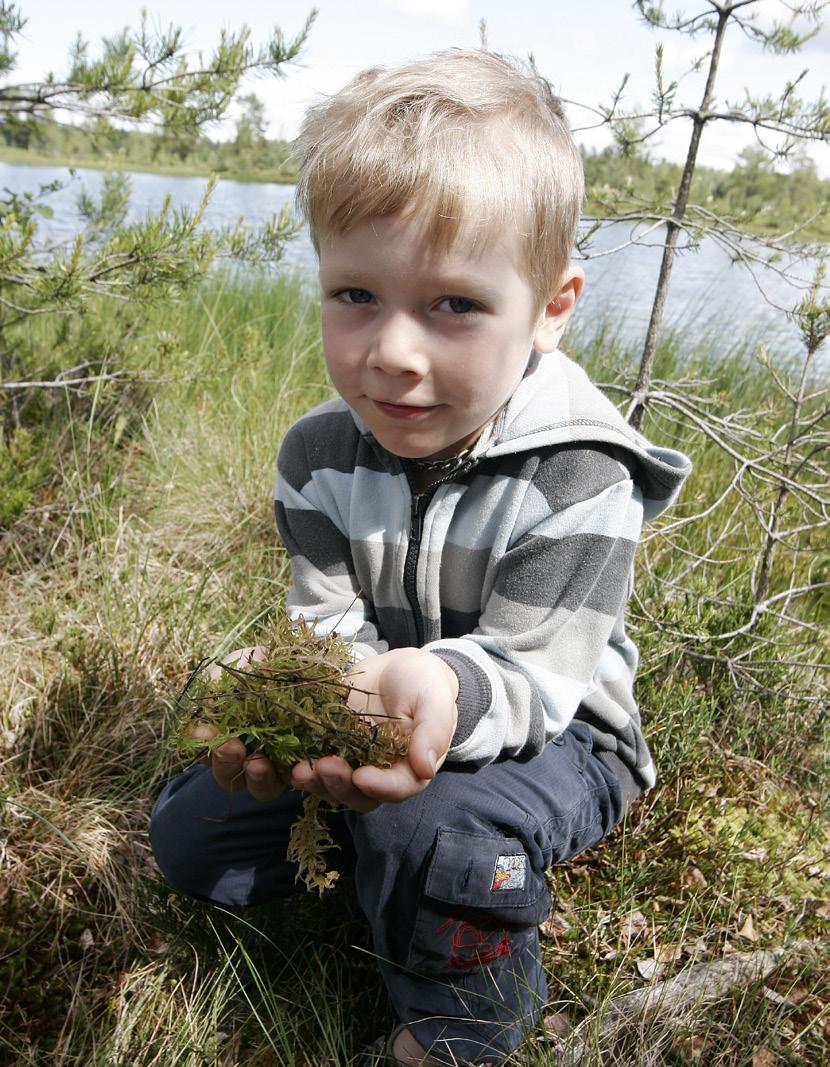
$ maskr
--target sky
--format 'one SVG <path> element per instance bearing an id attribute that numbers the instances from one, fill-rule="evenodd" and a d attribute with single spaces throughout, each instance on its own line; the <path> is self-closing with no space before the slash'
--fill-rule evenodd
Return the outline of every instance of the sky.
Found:
<path id="1" fill-rule="evenodd" d="M 702 96 L 705 75 L 691 71 L 695 61 L 705 54 L 708 40 L 654 30 L 641 23 L 630 0 L 321 0 L 315 3 L 233 0 L 129 0 L 17 0 L 28 22 L 17 44 L 18 63 L 8 82 L 39 80 L 49 71 L 59 77 L 67 71 L 69 47 L 79 32 L 90 43 L 92 54 L 101 38 L 138 24 L 144 6 L 153 24 L 181 26 L 187 49 L 209 51 L 223 29 L 238 30 L 243 23 L 251 28 L 254 42 L 265 41 L 277 21 L 288 37 L 298 31 L 312 5 L 320 11 L 301 59 L 286 70 L 286 77 L 249 79 L 242 92 L 254 92 L 265 102 L 269 137 L 294 138 L 307 105 L 340 87 L 367 66 L 389 66 L 448 47 L 478 47 L 480 19 L 485 19 L 488 45 L 494 51 L 525 58 L 532 52 L 538 68 L 568 104 L 567 112 L 578 141 L 595 149 L 609 142 L 607 129 L 589 129 L 598 121 L 591 109 L 608 103 L 627 73 L 630 77 L 623 102 L 632 108 L 647 104 L 652 90 L 655 46 L 663 41 L 665 77 L 681 79 L 678 100 L 695 105 Z M 756 94 L 777 92 L 806 68 L 811 71 L 800 87 L 801 97 L 814 100 L 828 80 L 830 68 L 830 11 L 825 28 L 797 56 L 774 56 L 735 31 L 725 44 L 717 89 L 719 102 L 741 101 L 746 88 Z M 742 149 L 755 141 L 751 132 L 726 124 L 711 124 L 704 133 L 698 161 L 729 170 Z M 653 157 L 682 161 L 689 135 L 688 123 L 677 122 L 650 144 Z M 830 145 L 818 145 L 811 152 L 821 174 L 830 178 Z M 787 12 L 782 0 L 759 0 L 757 7 L 762 19 Z M 707 7 L 705 0 L 669 0 L 667 8 L 692 13 Z M 211 135 L 227 137 L 232 127 L 227 125 Z"/>

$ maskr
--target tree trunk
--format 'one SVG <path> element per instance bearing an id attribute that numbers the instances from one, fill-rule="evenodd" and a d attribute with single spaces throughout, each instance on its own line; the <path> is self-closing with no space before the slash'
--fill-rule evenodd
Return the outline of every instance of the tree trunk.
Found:
<path id="1" fill-rule="evenodd" d="M 686 212 L 699 144 L 712 102 L 723 40 L 731 14 L 731 7 L 720 10 L 704 93 L 701 103 L 694 116 L 692 133 L 682 176 L 672 213 L 672 218 L 668 223 L 660 271 L 630 412 L 629 421 L 635 429 L 640 429 L 645 411 L 648 389 L 653 371 L 657 344 L 671 272 L 681 229 L 681 224 Z"/>

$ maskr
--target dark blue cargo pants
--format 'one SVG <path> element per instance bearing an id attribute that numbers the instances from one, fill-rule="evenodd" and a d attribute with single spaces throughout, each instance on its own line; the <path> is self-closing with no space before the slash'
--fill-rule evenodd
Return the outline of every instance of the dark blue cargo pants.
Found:
<path id="1" fill-rule="evenodd" d="M 543 872 L 595 843 L 621 818 L 625 804 L 619 779 L 591 750 L 590 732 L 582 723 L 575 724 L 530 761 L 505 760 L 477 769 L 447 763 L 423 792 L 399 804 L 386 804 L 365 815 L 349 811 L 332 816 L 332 829 L 341 847 L 335 861 L 341 870 L 354 874 L 359 903 L 370 926 L 381 973 L 398 1017 L 433 1056 L 449 1063 L 499 1062 L 516 1047 L 536 1023 L 547 993 L 536 929 L 551 907 Z M 235 906 L 258 904 L 296 891 L 296 867 L 285 859 L 288 833 L 301 805 L 302 795 L 288 789 L 273 802 L 259 803 L 243 790 L 230 796 L 217 786 L 208 767 L 196 766 L 165 786 L 153 810 L 150 838 L 159 867 L 174 888 L 201 899 Z"/>

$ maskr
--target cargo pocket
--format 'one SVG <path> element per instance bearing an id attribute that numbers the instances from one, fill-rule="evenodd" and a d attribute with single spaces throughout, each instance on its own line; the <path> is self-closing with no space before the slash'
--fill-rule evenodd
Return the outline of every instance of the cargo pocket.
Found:
<path id="1" fill-rule="evenodd" d="M 537 927 L 549 910 L 549 896 L 542 873 L 533 870 L 529 857 L 520 839 L 439 829 L 420 892 L 420 900 L 406 961 L 407 968 L 425 974 L 458 975 L 483 966 L 493 966 L 525 950 L 535 941 Z"/>

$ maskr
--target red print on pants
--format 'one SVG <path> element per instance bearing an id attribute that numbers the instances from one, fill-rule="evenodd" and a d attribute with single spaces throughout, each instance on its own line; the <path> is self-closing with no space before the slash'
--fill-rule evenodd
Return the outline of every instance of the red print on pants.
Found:
<path id="1" fill-rule="evenodd" d="M 476 925 L 467 918 L 456 915 L 444 921 L 437 929 L 437 934 L 448 934 L 450 941 L 450 952 L 447 962 L 449 970 L 466 970 L 477 966 L 490 964 L 500 957 L 510 953 L 511 946 L 510 935 L 504 928 L 486 920 Z"/>

